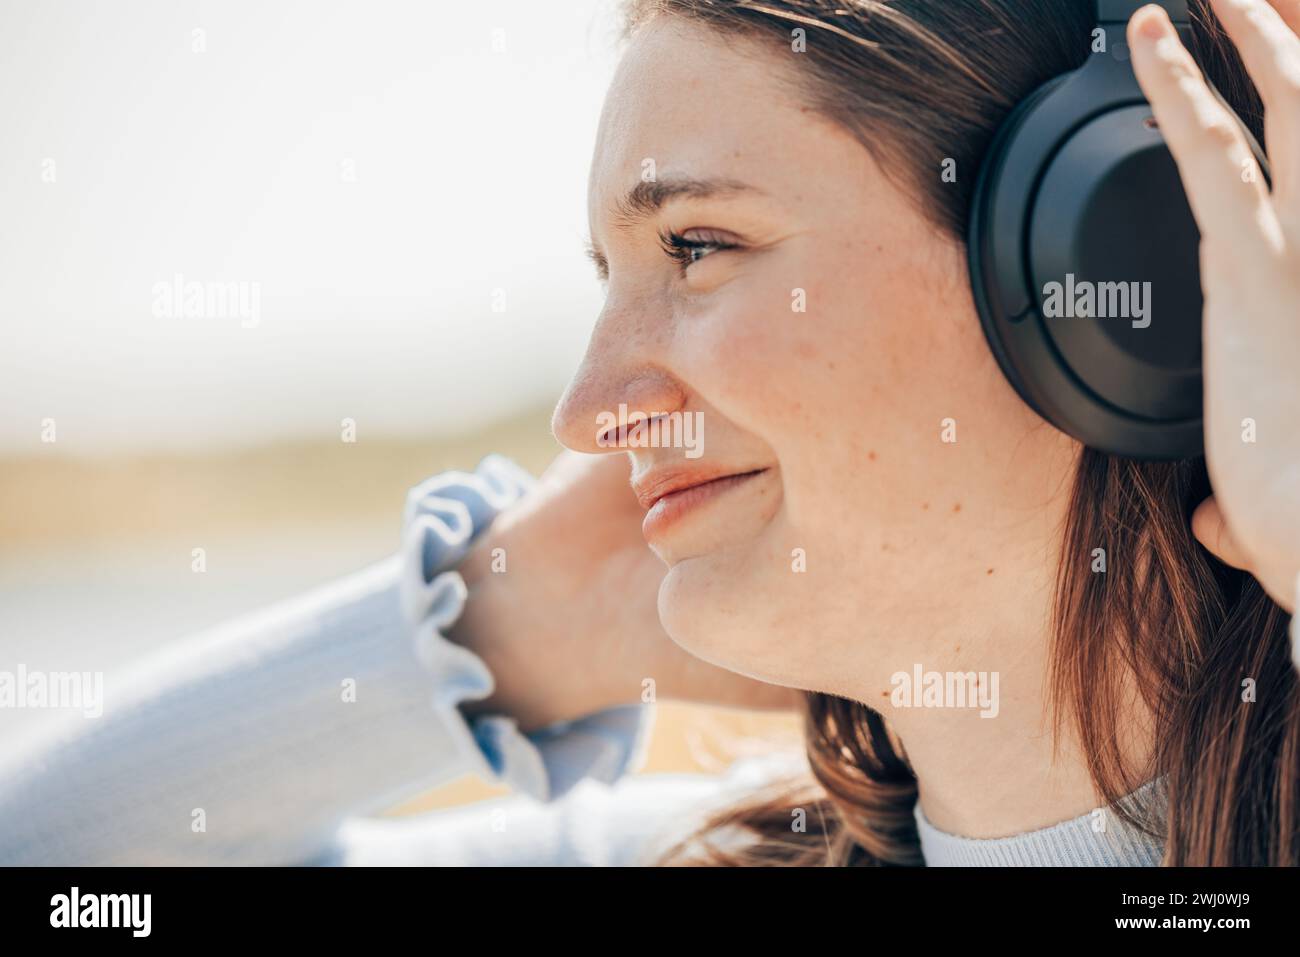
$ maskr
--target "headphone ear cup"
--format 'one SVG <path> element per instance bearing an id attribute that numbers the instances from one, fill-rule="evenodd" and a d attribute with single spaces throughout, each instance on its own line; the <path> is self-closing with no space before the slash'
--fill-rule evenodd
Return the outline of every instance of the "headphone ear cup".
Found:
<path id="1" fill-rule="evenodd" d="M 1203 452 L 1199 235 L 1176 166 L 1128 65 L 1095 56 L 1084 68 L 1051 81 L 1013 111 L 991 144 L 976 186 L 969 224 L 968 253 L 974 298 L 988 342 L 1006 378 L 1024 400 L 1052 425 L 1099 451 L 1136 459 L 1173 459 L 1199 456 Z"/>

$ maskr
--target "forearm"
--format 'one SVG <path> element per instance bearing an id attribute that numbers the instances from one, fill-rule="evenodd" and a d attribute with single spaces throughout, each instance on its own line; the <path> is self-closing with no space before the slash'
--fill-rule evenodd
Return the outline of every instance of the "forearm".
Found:
<path id="1" fill-rule="evenodd" d="M 491 681 L 480 668 L 464 667 L 448 677 L 433 675 L 418 661 L 397 595 L 396 558 L 285 605 L 176 645 L 109 680 L 103 716 L 64 723 L 8 755 L 0 772 L 0 864 L 226 864 L 291 863 L 314 856 L 329 842 L 340 821 L 473 769 L 473 743 L 463 723 L 436 714 L 458 698 L 485 692 Z M 442 701 L 431 700 L 433 687 L 445 690 Z"/>

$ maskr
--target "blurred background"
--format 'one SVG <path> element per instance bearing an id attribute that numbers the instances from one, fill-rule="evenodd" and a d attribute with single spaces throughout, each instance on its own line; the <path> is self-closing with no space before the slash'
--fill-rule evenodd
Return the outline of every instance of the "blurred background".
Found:
<path id="1" fill-rule="evenodd" d="M 615 0 L 432 2 L 425 0 L 123 0 L 113 3 L 0 0 L 0 290 L 0 669 L 105 670 L 110 695 L 113 669 L 163 643 L 343 575 L 395 551 L 405 490 L 429 474 L 502 451 L 536 473 L 557 453 L 548 415 L 580 357 L 601 299 L 584 252 L 586 175 L 602 98 L 618 56 L 619 10 Z M 798 740 L 795 720 L 662 703 L 647 770 L 717 770 L 742 750 Z M 461 781 L 397 810 L 447 805 L 493 794 L 483 782 Z M 43 712 L 0 709 L 0 749 L 6 737 Z M 207 572 L 191 571 L 192 549 L 205 549 Z"/>

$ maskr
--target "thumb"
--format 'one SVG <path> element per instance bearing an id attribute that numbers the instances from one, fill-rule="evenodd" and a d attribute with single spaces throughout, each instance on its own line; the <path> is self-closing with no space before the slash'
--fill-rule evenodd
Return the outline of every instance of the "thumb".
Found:
<path id="1" fill-rule="evenodd" d="M 1194 536 L 1210 553 L 1227 565 L 1245 571 L 1251 571 L 1251 561 L 1233 537 L 1231 532 L 1215 498 L 1211 497 L 1200 504 L 1192 516 L 1191 528 Z"/>

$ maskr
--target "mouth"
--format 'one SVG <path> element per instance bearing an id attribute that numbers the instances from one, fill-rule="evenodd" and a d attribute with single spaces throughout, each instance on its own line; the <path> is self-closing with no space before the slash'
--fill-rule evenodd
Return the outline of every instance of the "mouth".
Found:
<path id="1" fill-rule="evenodd" d="M 638 499 L 647 510 L 642 527 L 644 537 L 650 541 L 688 515 L 767 472 L 766 468 L 720 475 L 698 474 L 666 475 L 658 479 L 651 477 L 636 484 L 634 488 Z"/>

